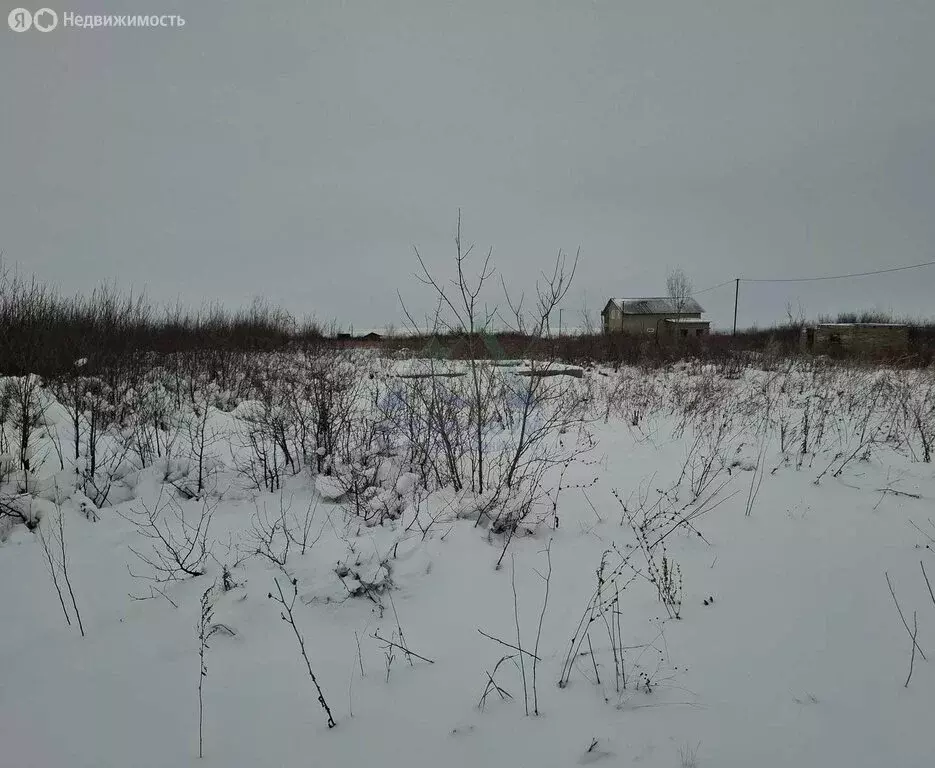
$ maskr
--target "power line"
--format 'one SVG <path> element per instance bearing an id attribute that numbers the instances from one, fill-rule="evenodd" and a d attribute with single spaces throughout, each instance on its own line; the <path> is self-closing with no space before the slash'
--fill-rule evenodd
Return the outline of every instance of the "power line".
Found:
<path id="1" fill-rule="evenodd" d="M 883 269 L 863 272 L 837 275 L 833 275 L 803 278 L 785 278 L 761 279 L 739 278 L 741 282 L 805 282 L 829 280 L 869 276 L 927 267 L 935 265 L 935 260 L 924 263 Z"/>
<path id="2" fill-rule="evenodd" d="M 727 285 L 734 282 L 733 278 L 723 282 L 705 289 L 697 291 L 693 291 L 692 295 L 702 294 L 716 289 Z"/>
<path id="3" fill-rule="evenodd" d="M 739 287 L 741 282 L 750 283 L 796 283 L 843 279 L 878 275 L 922 268 L 935 265 L 935 260 L 923 263 L 861 272 L 836 275 L 830 275 L 806 278 L 785 278 L 761 279 L 735 278 L 734 316 L 733 329 L 733 334 L 736 335 L 738 305 L 739 301 Z"/>

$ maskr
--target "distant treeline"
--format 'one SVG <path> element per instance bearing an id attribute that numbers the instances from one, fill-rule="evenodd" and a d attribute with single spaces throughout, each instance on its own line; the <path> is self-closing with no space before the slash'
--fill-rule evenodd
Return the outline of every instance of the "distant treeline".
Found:
<path id="1" fill-rule="evenodd" d="M 180 306 L 159 309 L 142 297 L 124 294 L 105 286 L 86 296 L 64 296 L 45 284 L 0 269 L 0 375 L 21 375 L 33 373 L 48 377 L 67 375 L 80 362 L 84 373 L 122 365 L 130 360 L 212 351 L 241 353 L 330 346 L 356 346 L 363 341 L 391 353 L 406 349 L 412 355 L 431 354 L 458 359 L 470 356 L 511 358 L 544 357 L 574 363 L 641 364 L 665 362 L 688 356 L 716 359 L 750 351 L 782 355 L 798 353 L 802 323 L 788 323 L 773 328 L 746 330 L 735 335 L 717 333 L 673 343 L 651 337 L 597 333 L 536 338 L 517 333 L 501 333 L 471 337 L 464 334 L 392 335 L 377 339 L 338 334 L 335 327 L 326 328 L 313 320 L 298 320 L 291 314 L 261 300 L 246 309 L 231 312 L 217 305 L 193 312 Z M 908 363 L 926 365 L 935 360 L 935 324 L 910 321 Z M 895 322 L 892 316 L 878 312 L 854 312 L 840 314 L 833 322 Z"/>
<path id="2" fill-rule="evenodd" d="M 124 295 L 109 287 L 102 287 L 88 296 L 64 296 L 34 279 L 28 280 L 4 271 L 0 275 L 0 373 L 7 375 L 34 373 L 45 376 L 57 376 L 72 369 L 79 361 L 85 371 L 90 372 L 133 357 L 167 355 L 208 349 L 245 351 L 281 349 L 293 345 L 320 343 L 324 335 L 323 329 L 313 321 L 299 322 L 290 314 L 259 300 L 245 310 L 231 312 L 217 305 L 193 312 L 180 306 L 159 309 L 140 296 Z"/>

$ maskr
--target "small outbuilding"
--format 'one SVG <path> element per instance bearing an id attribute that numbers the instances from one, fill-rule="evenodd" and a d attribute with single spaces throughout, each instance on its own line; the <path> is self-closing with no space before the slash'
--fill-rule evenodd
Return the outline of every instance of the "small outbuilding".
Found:
<path id="1" fill-rule="evenodd" d="M 906 324 L 878 323 L 820 323 L 816 325 L 803 328 L 801 332 L 801 346 L 803 350 L 823 354 L 847 353 L 865 355 L 885 355 L 904 354 L 908 351 L 909 330 Z"/>
<path id="2" fill-rule="evenodd" d="M 660 325 L 660 333 L 670 338 L 693 338 L 707 335 L 710 331 L 710 322 L 697 318 L 667 318 Z"/>

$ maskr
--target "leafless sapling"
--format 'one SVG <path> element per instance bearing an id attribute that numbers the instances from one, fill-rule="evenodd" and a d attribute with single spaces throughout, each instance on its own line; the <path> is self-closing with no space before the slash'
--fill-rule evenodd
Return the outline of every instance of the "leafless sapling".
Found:
<path id="1" fill-rule="evenodd" d="M 47 569 L 51 577 L 68 626 L 72 625 L 70 616 L 67 609 L 59 580 L 59 566 L 56 555 L 53 551 L 53 545 L 40 525 L 36 530 L 37 536 L 45 558 Z"/>
<path id="2" fill-rule="evenodd" d="M 200 604 L 200 616 L 196 629 L 199 642 L 199 670 L 198 693 L 198 724 L 199 758 L 203 758 L 203 689 L 208 670 L 206 659 L 206 652 L 209 648 L 208 641 L 218 631 L 218 627 L 213 624 L 214 607 L 212 597 L 214 586 L 212 585 L 205 590 L 201 597 Z"/>
<path id="3" fill-rule="evenodd" d="M 297 599 L 298 588 L 296 579 L 291 580 L 292 594 L 287 600 L 278 579 L 273 579 L 277 589 L 277 596 L 270 592 L 268 597 L 276 601 L 282 608 L 280 616 L 283 621 L 291 626 L 294 633 L 309 676 L 316 689 L 319 703 L 327 716 L 327 724 L 329 729 L 335 727 L 336 722 L 326 701 L 323 692 L 313 671 L 306 649 L 304 639 L 297 626 L 293 610 Z"/>
<path id="4" fill-rule="evenodd" d="M 62 573 L 82 637 L 86 636 L 68 569 L 68 560 L 66 548 L 66 543 L 64 517 L 63 511 L 59 506 L 56 520 L 58 531 L 58 542 L 60 550 L 60 566 Z"/>
<path id="5" fill-rule="evenodd" d="M 547 570 L 544 576 L 540 575 L 543 579 L 545 584 L 543 602 L 538 624 L 535 644 L 533 653 L 532 672 L 533 706 L 535 716 L 539 715 L 538 693 L 537 686 L 537 675 L 539 647 L 542 631 L 542 627 L 548 604 L 552 572 L 551 549 L 552 540 L 551 538 L 545 550 L 547 565 Z"/>

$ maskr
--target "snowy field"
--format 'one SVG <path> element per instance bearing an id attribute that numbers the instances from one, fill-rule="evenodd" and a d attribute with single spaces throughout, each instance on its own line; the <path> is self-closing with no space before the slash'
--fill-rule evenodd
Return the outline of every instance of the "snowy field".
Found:
<path id="1" fill-rule="evenodd" d="M 107 381 L 75 374 L 54 384 L 32 378 L 3 380 L 0 541 L 0 765 L 11 768 L 184 766 L 651 766 L 655 767 L 928 766 L 935 764 L 935 602 L 924 577 L 935 578 L 935 478 L 929 456 L 935 435 L 935 373 L 782 361 L 750 367 L 683 364 L 661 369 L 586 370 L 583 376 L 521 376 L 537 366 L 450 365 L 449 377 L 399 376 L 433 371 L 432 364 L 357 354 L 254 358 L 224 368 L 186 364 L 126 372 Z"/>

